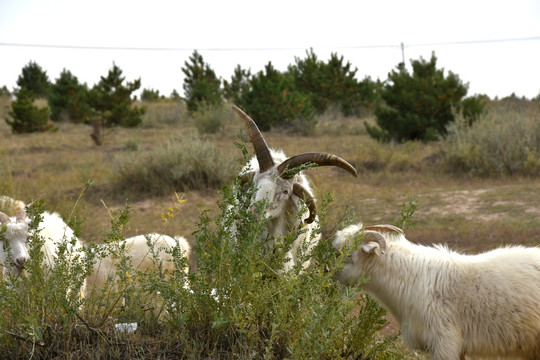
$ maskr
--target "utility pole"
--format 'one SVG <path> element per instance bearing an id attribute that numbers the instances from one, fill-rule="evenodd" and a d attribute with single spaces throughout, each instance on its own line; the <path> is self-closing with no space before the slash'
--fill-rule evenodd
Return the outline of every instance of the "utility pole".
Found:
<path id="1" fill-rule="evenodd" d="M 401 47 L 402 57 L 402 62 L 404 66 L 405 64 L 404 49 L 404 45 L 402 41 L 401 43 Z"/>

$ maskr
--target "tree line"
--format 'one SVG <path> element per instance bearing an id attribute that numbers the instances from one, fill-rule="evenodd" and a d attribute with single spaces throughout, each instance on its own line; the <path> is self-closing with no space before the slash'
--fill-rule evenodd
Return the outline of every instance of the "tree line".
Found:
<path id="1" fill-rule="evenodd" d="M 482 96 L 467 97 L 468 87 L 455 73 L 436 68 L 437 58 L 433 52 L 429 61 L 422 58 L 411 61 L 412 73 L 401 63 L 391 70 L 386 81 L 375 81 L 368 77 L 357 80 L 357 68 L 336 53 L 332 53 L 327 61 L 321 61 L 311 48 L 303 58 L 295 57 L 295 62 L 284 71 L 277 70 L 270 61 L 260 72 L 252 74 L 250 70 L 237 65 L 230 80 L 222 80 L 196 50 L 180 69 L 184 73 L 183 98 L 174 90 L 169 98 L 184 102 L 192 114 L 202 107 L 219 107 L 225 102 L 231 102 L 239 106 L 256 119 L 262 131 L 277 127 L 314 128 L 317 116 L 331 108 L 336 109 L 344 116 L 361 116 L 367 113 L 374 113 L 377 125 L 365 124 L 367 132 L 373 137 L 382 141 L 433 140 L 445 134 L 447 125 L 452 122 L 456 113 L 463 114 L 471 123 L 482 113 L 489 98 Z M 92 88 L 80 83 L 75 75 L 65 68 L 53 84 L 45 72 L 36 62 L 30 61 L 23 69 L 17 81 L 18 88 L 11 94 L 5 86 L 0 90 L 0 95 L 15 95 L 7 121 L 14 133 L 44 131 L 54 127 L 49 120 L 93 124 L 98 138 L 101 127 L 121 126 L 134 127 L 141 124 L 145 106 L 132 106 L 137 97 L 132 94 L 141 87 L 141 78 L 126 83 L 121 70 L 116 64 Z M 142 101 L 158 101 L 166 98 L 156 90 L 143 88 L 141 95 Z M 46 98 L 48 106 L 39 108 L 35 103 L 36 98 Z"/>

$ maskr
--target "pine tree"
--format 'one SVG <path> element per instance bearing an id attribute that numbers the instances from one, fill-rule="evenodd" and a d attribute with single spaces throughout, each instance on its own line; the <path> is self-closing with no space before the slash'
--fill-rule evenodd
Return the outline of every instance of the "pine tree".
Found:
<path id="1" fill-rule="evenodd" d="M 48 100 L 51 111 L 51 118 L 53 121 L 68 120 L 77 123 L 88 122 L 91 114 L 91 109 L 88 103 L 88 90 L 86 86 L 79 83 L 78 79 L 69 71 L 64 68 L 59 77 L 51 87 L 49 93 Z"/>
<path id="2" fill-rule="evenodd" d="M 132 93 L 140 88 L 141 84 L 140 78 L 132 82 L 128 82 L 124 85 L 125 77 L 122 76 L 122 71 L 117 65 L 113 63 L 113 67 L 108 73 L 107 77 L 102 76 L 100 82 L 94 86 L 90 92 L 90 104 L 97 113 L 96 115 L 100 120 L 101 124 L 105 127 L 117 126 L 130 127 L 138 126 L 142 121 L 142 116 L 145 112 L 145 107 L 132 107 Z"/>
<path id="3" fill-rule="evenodd" d="M 429 62 L 422 59 L 411 61 L 413 71 L 411 75 L 402 62 L 389 75 L 388 80 L 380 92 L 383 103 L 377 105 L 375 109 L 376 120 L 378 127 L 366 125 L 366 129 L 372 137 L 382 140 L 395 140 L 399 141 L 416 140 L 434 140 L 446 133 L 446 127 L 450 121 L 454 121 L 453 109 L 460 109 L 463 105 L 463 99 L 467 93 L 467 84 L 463 84 L 458 75 L 450 72 L 445 76 L 444 69 L 436 69 L 436 59 L 434 52 Z M 469 108 L 470 104 L 466 104 Z"/>
<path id="4" fill-rule="evenodd" d="M 200 103 L 210 106 L 220 106 L 223 102 L 220 86 L 221 86 L 221 80 L 216 75 L 209 65 L 205 63 L 202 56 L 195 50 L 193 54 L 186 63 L 182 70 L 185 75 L 183 87 L 185 96 L 184 99 L 187 105 L 188 110 L 192 113 L 198 109 Z"/>
<path id="5" fill-rule="evenodd" d="M 45 71 L 34 61 L 30 61 L 27 65 L 24 66 L 22 70 L 22 74 L 18 76 L 17 84 L 21 89 L 24 88 L 33 93 L 37 98 L 42 97 L 46 98 L 50 87 L 49 79 Z"/>
<path id="6" fill-rule="evenodd" d="M 224 94 L 225 98 L 231 101 L 235 104 L 240 104 L 241 100 L 242 94 L 249 91 L 251 86 L 250 84 L 251 78 L 251 71 L 249 70 L 242 69 L 240 65 L 237 65 L 231 78 L 231 82 L 224 81 Z"/>
<path id="7" fill-rule="evenodd" d="M 50 130 L 52 126 L 49 121 L 49 107 L 37 107 L 34 103 L 36 96 L 33 92 L 25 88 L 21 88 L 16 93 L 16 100 L 11 103 L 11 109 L 9 113 L 11 119 L 4 119 L 11 128 L 14 134 L 37 132 L 40 132 Z"/>

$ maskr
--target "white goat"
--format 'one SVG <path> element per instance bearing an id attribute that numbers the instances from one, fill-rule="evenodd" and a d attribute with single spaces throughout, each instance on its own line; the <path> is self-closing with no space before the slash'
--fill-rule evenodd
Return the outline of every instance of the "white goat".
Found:
<path id="1" fill-rule="evenodd" d="M 16 216 L 11 218 L 4 213 L 0 213 L 0 222 L 6 226 L 5 236 L 8 241 L 11 253 L 12 264 L 7 263 L 8 257 L 8 249 L 4 249 L 3 244 L 0 244 L 0 258 L 4 267 L 3 272 L 4 275 L 9 274 L 16 276 L 23 273 L 25 264 L 29 259 L 29 252 L 27 240 L 32 236 L 30 228 L 30 219 L 28 219 L 25 210 L 19 210 Z M 41 248 L 44 256 L 44 264 L 47 272 L 54 266 L 55 260 L 58 250 L 58 246 L 66 240 L 68 256 L 84 256 L 81 242 L 76 238 L 72 229 L 64 222 L 58 213 L 43 212 L 42 219 L 37 229 L 39 235 L 43 238 L 44 242 Z M 84 294 L 84 283 L 80 295 Z"/>
<path id="2" fill-rule="evenodd" d="M 119 246 L 124 245 L 126 250 L 125 255 L 130 257 L 130 264 L 132 269 L 136 271 L 150 272 L 155 271 L 160 262 L 163 270 L 169 275 L 176 269 L 171 252 L 178 246 L 188 264 L 192 255 L 191 246 L 185 238 L 178 236 L 174 238 L 166 235 L 151 233 L 153 234 L 140 235 L 126 239 L 118 243 Z M 86 284 L 87 294 L 103 287 L 109 277 L 115 274 L 120 259 L 109 255 L 100 259 L 94 264 L 92 273 L 87 278 Z M 154 252 L 156 258 L 153 257 L 152 248 Z M 188 272 L 188 266 L 183 271 Z M 149 248 L 148 240 L 152 243 Z"/>
<path id="3" fill-rule="evenodd" d="M 367 281 L 363 286 L 367 292 L 373 295 L 393 316 L 400 325 L 404 341 L 412 348 L 430 352 L 434 360 L 451 360 L 464 359 L 466 355 L 486 357 L 518 357 L 540 360 L 540 248 L 516 246 L 500 248 L 477 255 L 464 255 L 451 251 L 445 246 L 437 245 L 430 247 L 418 245 L 408 241 L 401 230 L 388 224 L 362 228 L 362 224 L 350 226 L 337 233 L 333 245 L 336 250 L 341 251 L 346 243 L 359 236 L 364 236 L 363 241 L 353 252 L 337 277 L 344 284 L 359 282 L 365 277 Z"/>
<path id="4" fill-rule="evenodd" d="M 298 249 L 307 241 L 307 251 L 309 251 L 318 243 L 320 236 L 312 234 L 318 223 L 314 194 L 306 177 L 298 171 L 299 167 L 308 165 L 319 166 L 337 166 L 357 176 L 356 171 L 352 165 L 335 155 L 322 153 L 306 153 L 287 158 L 283 152 L 272 150 L 268 147 L 262 135 L 254 121 L 238 107 L 233 106 L 233 110 L 237 112 L 244 121 L 249 139 L 253 146 L 256 154 L 242 171 L 242 181 L 247 182 L 253 180 L 256 192 L 253 201 L 257 202 L 265 199 L 268 206 L 264 215 L 267 220 L 265 231 L 262 235 L 264 239 L 268 239 L 267 247 L 273 248 L 279 240 L 292 230 L 305 226 L 303 233 L 295 239 L 290 250 L 286 255 L 288 259 L 284 266 L 286 272 L 298 263 Z M 298 218 L 303 206 L 300 199 L 307 205 L 309 212 L 305 212 Z M 307 267 L 311 261 L 307 261 L 302 265 Z"/>
<path id="5" fill-rule="evenodd" d="M 15 276 L 19 275 L 22 273 L 25 263 L 29 260 L 29 255 L 27 241 L 31 234 L 29 232 L 28 225 L 24 211 L 19 210 L 16 217 L 11 218 L 4 213 L 0 213 L 0 223 L 5 230 L 4 235 L 6 242 L 0 240 L 0 264 L 2 267 L 2 274 L 4 278 L 8 275 Z M 7 242 L 8 248 L 3 247 Z"/>

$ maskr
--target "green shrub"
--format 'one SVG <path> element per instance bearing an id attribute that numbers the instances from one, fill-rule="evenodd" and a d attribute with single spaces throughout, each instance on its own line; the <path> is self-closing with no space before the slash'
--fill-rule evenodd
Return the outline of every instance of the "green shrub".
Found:
<path id="1" fill-rule="evenodd" d="M 286 274 L 277 272 L 283 267 L 285 249 L 268 250 L 260 239 L 264 221 L 261 215 L 267 204 L 258 202 L 252 209 L 253 187 L 248 188 L 244 196 L 238 196 L 239 191 L 224 187 L 219 213 L 202 212 L 196 235 L 199 273 L 186 274 L 183 270 L 187 260 L 177 251 L 171 251 L 176 270 L 167 273 L 160 267 L 149 273 L 132 270 L 125 248 L 118 244 L 129 221 L 129 207 L 112 212 L 110 229 L 105 229 L 101 246 L 87 245 L 85 256 L 80 256 L 74 261 L 67 261 L 72 255 L 67 250 L 68 238 L 62 244 L 53 269 L 44 269 L 40 263 L 42 239 L 37 235 L 30 240 L 31 259 L 28 264 L 26 277 L 8 278 L 0 283 L 0 329 L 0 355 L 9 359 L 46 358 L 69 359 L 74 357 L 120 359 L 130 358 L 227 359 L 360 359 L 398 359 L 403 357 L 393 348 L 394 337 L 386 337 L 379 332 L 386 322 L 383 311 L 372 298 L 358 294 L 358 289 L 342 287 L 332 279 L 350 253 L 349 247 L 340 255 L 336 255 L 327 241 L 322 241 L 312 254 L 304 252 L 303 256 L 315 256 L 317 261 L 305 270 L 296 267 Z M 78 295 L 82 280 L 96 260 L 106 256 L 114 256 L 118 261 L 116 270 L 103 287 L 82 300 Z M 118 323 L 137 323 L 137 331 L 132 335 L 114 329 Z M 39 218 L 42 208 L 40 204 L 31 209 L 31 218 Z M 287 235 L 283 244 L 288 245 L 301 228 Z M 158 264 L 154 248 L 149 256 Z M 319 213 L 323 216 L 328 212 L 324 204 Z M 70 222 L 78 234 L 76 223 Z"/>
<path id="2" fill-rule="evenodd" d="M 184 191 L 192 189 L 218 188 L 223 184 L 231 180 L 238 171 L 237 161 L 232 157 L 219 150 L 215 143 L 203 140 L 196 136 L 190 134 L 171 139 L 157 145 L 153 150 L 146 152 L 141 151 L 116 157 L 113 166 L 113 180 L 118 190 L 124 190 L 150 194 L 165 194 L 177 191 Z"/>
<path id="3" fill-rule="evenodd" d="M 375 108 L 377 127 L 365 124 L 366 129 L 371 136 L 379 140 L 394 140 L 398 141 L 417 140 L 436 140 L 440 136 L 445 134 L 447 125 L 454 120 L 453 109 L 460 109 L 464 106 L 464 114 L 475 116 L 482 108 L 481 104 L 473 99 L 469 100 L 463 104 L 463 99 L 467 93 L 467 85 L 462 83 L 458 76 L 450 71 L 446 77 L 443 69 L 436 69 L 436 58 L 433 53 L 429 63 L 423 59 L 411 61 L 413 71 L 411 75 L 402 63 L 389 74 L 388 80 L 380 92 L 382 101 L 377 104 Z"/>
<path id="4" fill-rule="evenodd" d="M 448 125 L 448 134 L 443 142 L 443 149 L 447 165 L 453 172 L 468 172 L 482 176 L 493 175 L 497 176 L 518 174 L 525 175 L 540 175 L 540 133 L 539 110 L 533 114 L 508 107 L 502 103 L 490 107 L 487 112 L 470 126 L 468 120 L 459 113 L 456 117 L 456 122 Z"/>
<path id="5" fill-rule="evenodd" d="M 11 103 L 11 110 L 9 113 L 11 119 L 5 119 L 6 123 L 12 128 L 12 132 L 16 134 L 47 131 L 51 129 L 52 125 L 49 121 L 49 107 L 39 107 L 34 104 L 35 99 L 35 95 L 25 88 L 21 88 L 16 95 L 16 100 Z"/>

